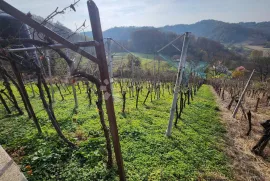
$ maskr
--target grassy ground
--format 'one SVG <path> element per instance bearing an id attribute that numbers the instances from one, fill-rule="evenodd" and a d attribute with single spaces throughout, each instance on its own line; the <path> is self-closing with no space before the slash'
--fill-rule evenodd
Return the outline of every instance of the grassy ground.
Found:
<path id="1" fill-rule="evenodd" d="M 141 64 L 141 68 L 145 70 L 147 69 L 151 69 L 152 70 L 154 66 L 154 56 L 153 54 L 148 54 L 136 53 L 132 53 L 136 56 L 140 58 Z M 117 68 L 121 66 L 121 61 L 123 61 L 123 64 L 127 64 L 128 60 L 127 58 L 128 54 L 129 53 L 116 53 L 114 56 L 113 61 L 113 65 L 115 72 L 117 69 Z M 177 70 L 175 63 L 174 61 L 172 64 L 172 61 L 161 61 L 160 64 L 161 70 Z M 156 62 L 156 66 L 157 66 L 157 62 Z"/>
<path id="2" fill-rule="evenodd" d="M 121 113 L 122 101 L 118 92 L 119 87 L 114 87 L 116 113 L 126 173 L 128 180 L 196 180 L 199 178 L 216 178 L 231 177 L 230 171 L 228 165 L 228 161 L 223 152 L 223 138 L 225 131 L 223 125 L 220 123 L 215 100 L 209 86 L 203 85 L 189 106 L 187 104 L 177 128 L 173 128 L 172 137 L 168 138 L 164 136 L 167 124 L 172 97 L 165 89 L 165 95 L 159 100 L 147 101 L 147 105 L 141 105 L 146 95 L 146 89 L 143 90 L 143 94 L 139 98 L 139 106 L 137 110 L 135 107 L 135 97 L 131 98 L 127 94 L 127 106 L 125 115 Z M 79 104 L 78 113 L 73 115 L 73 102 L 72 95 L 65 93 L 65 101 L 61 101 L 60 94 L 56 92 L 56 102 L 54 105 L 56 116 L 64 133 L 67 137 L 78 145 L 78 149 L 73 150 L 65 146 L 57 136 L 48 119 L 38 96 L 30 98 L 38 118 L 42 125 L 43 135 L 38 137 L 32 120 L 28 120 L 26 116 L 15 116 L 5 117 L 3 111 L 0 112 L 0 142 L 3 146 L 21 166 L 29 180 L 118 180 L 116 169 L 108 170 L 105 167 L 105 141 L 99 120 L 98 114 L 95 106 L 88 106 L 87 96 L 84 89 L 81 94 L 78 92 Z M 0 105 L 1 110 L 5 109 Z M 97 99 L 93 95 L 93 100 Z"/>

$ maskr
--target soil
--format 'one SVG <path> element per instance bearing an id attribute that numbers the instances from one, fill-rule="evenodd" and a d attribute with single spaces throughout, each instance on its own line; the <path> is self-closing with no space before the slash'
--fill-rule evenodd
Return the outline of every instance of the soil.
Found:
<path id="1" fill-rule="evenodd" d="M 225 126 L 227 130 L 226 137 L 226 153 L 229 158 L 231 158 L 231 165 L 233 172 L 234 179 L 238 181 L 270 181 L 270 149 L 269 145 L 265 148 L 263 156 L 258 156 L 252 153 L 251 151 L 263 134 L 263 128 L 260 123 L 270 118 L 270 114 L 269 108 L 266 104 L 262 102 L 259 107 L 257 112 L 255 114 L 254 110 L 256 103 L 255 99 L 248 98 L 244 99 L 243 105 L 246 113 L 250 110 L 252 114 L 252 130 L 250 135 L 246 136 L 248 129 L 248 122 L 243 115 L 242 111 L 239 109 L 236 118 L 232 118 L 232 113 L 236 103 L 234 103 L 230 111 L 226 108 L 231 100 L 230 96 L 226 91 L 224 101 L 219 97 L 213 89 L 212 90 L 216 98 L 220 113 L 222 122 Z"/>

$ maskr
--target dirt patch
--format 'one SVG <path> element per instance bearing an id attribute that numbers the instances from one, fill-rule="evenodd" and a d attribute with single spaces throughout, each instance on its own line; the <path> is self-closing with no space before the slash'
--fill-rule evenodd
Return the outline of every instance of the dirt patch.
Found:
<path id="1" fill-rule="evenodd" d="M 231 166 L 233 171 L 234 179 L 240 181 L 266 181 L 270 180 L 270 163 L 266 160 L 269 160 L 269 156 L 270 150 L 269 145 L 265 150 L 265 157 L 255 156 L 251 151 L 252 147 L 258 142 L 263 133 L 263 128 L 259 123 L 268 118 L 269 120 L 269 115 L 263 114 L 260 112 L 256 113 L 252 112 L 252 123 L 253 127 L 250 136 L 246 136 L 248 129 L 248 122 L 243 116 L 240 110 L 237 112 L 236 119 L 232 118 L 232 110 L 234 109 L 235 105 L 232 106 L 231 111 L 226 108 L 231 100 L 229 94 L 225 95 L 225 99 L 223 100 L 219 97 L 213 89 L 212 90 L 213 92 L 217 99 L 216 99 L 219 106 L 222 121 L 225 126 L 227 130 L 226 137 L 226 153 L 231 159 Z"/>

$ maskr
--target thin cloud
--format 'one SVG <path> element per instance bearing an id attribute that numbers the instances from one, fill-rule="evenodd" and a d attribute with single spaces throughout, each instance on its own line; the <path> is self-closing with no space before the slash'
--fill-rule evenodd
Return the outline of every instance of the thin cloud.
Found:
<path id="1" fill-rule="evenodd" d="M 254 21 L 258 22 L 261 21 L 269 21 L 270 13 L 268 9 L 270 6 L 270 0 L 228 0 L 224 1 L 208 0 L 200 1 L 202 0 L 136 0 L 138 1 L 130 0 L 95 0 L 96 3 L 100 11 L 102 27 L 105 30 L 112 27 L 119 26 L 156 26 L 156 27 L 175 24 L 189 24 L 197 22 L 204 19 L 214 19 L 229 22 Z M 26 13 L 30 11 L 33 14 L 45 17 L 53 11 L 57 6 L 60 9 L 74 2 L 74 0 L 13 0 L 7 0 L 7 2 Z M 78 4 L 76 13 L 72 11 L 65 12 L 66 14 L 57 16 L 53 21 L 59 21 L 70 29 L 76 29 L 75 24 L 78 26 L 83 23 L 86 18 L 87 24 L 90 25 L 88 12 L 86 4 L 86 0 L 81 0 Z"/>

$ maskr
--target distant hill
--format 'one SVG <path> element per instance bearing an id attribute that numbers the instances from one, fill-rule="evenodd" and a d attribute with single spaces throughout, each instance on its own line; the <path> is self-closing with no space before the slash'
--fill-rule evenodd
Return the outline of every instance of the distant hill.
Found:
<path id="1" fill-rule="evenodd" d="M 252 22 L 242 23 L 228 23 L 220 21 L 212 20 L 205 20 L 192 24 L 181 24 L 161 27 L 157 28 L 163 31 L 168 31 L 180 34 L 188 31 L 198 37 L 205 37 L 222 43 L 229 44 L 240 43 L 263 44 L 268 40 L 270 40 L 270 22 L 264 22 L 258 23 Z M 126 40 L 130 39 L 130 36 L 135 30 L 149 28 L 153 27 L 115 27 L 104 31 L 104 37 L 111 37 L 117 40 Z M 87 32 L 88 35 L 91 36 L 91 32 Z"/>
<path id="2" fill-rule="evenodd" d="M 268 35 L 270 35 L 270 22 L 258 22 L 260 23 L 252 22 L 243 22 L 239 23 L 239 24 L 247 28 L 254 29 L 254 30 L 258 30 Z"/>
<path id="3" fill-rule="evenodd" d="M 132 33 L 137 30 L 139 29 L 146 28 L 151 28 L 149 27 L 136 27 L 133 26 L 129 27 L 117 27 L 111 28 L 107 30 L 106 29 L 103 33 L 103 37 L 106 38 L 112 38 L 116 40 L 129 40 Z M 92 32 L 90 31 L 86 32 L 85 31 L 85 35 L 91 37 L 92 37 Z"/>
<path id="4" fill-rule="evenodd" d="M 255 26 L 252 28 L 244 25 L 240 23 L 226 23 L 221 21 L 211 20 L 204 20 L 194 24 L 186 25 L 180 25 L 166 26 L 161 28 L 162 30 L 167 31 L 171 31 L 179 34 L 187 31 L 191 32 L 197 36 L 201 37 L 205 37 L 222 43 L 238 43 L 247 42 L 254 43 L 258 42 L 261 43 L 262 41 L 266 41 L 269 35 L 262 29 L 255 28 Z"/>
<path id="5" fill-rule="evenodd" d="M 229 67 L 235 66 L 231 63 L 240 61 L 244 58 L 237 53 L 226 48 L 225 46 L 218 42 L 204 37 L 195 37 L 193 34 L 190 38 L 190 41 L 188 51 L 188 60 L 195 62 L 206 62 L 210 64 L 217 61 L 227 63 L 225 64 Z M 151 55 L 157 55 L 157 52 L 159 50 L 165 45 L 175 39 L 178 35 L 172 32 L 165 32 L 157 28 L 152 28 L 148 27 L 146 28 L 137 29 L 132 32 L 129 40 L 118 40 L 118 43 L 133 52 L 141 53 Z M 166 57 L 172 59 L 177 59 L 181 54 L 179 50 L 183 44 L 183 37 L 173 42 L 175 47 L 169 46 L 163 49 L 158 54 L 161 57 Z M 123 52 L 123 49 L 119 46 L 113 42 L 112 47 L 112 52 L 116 53 L 119 52 Z"/>

